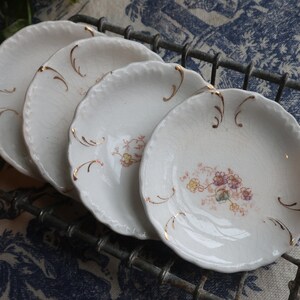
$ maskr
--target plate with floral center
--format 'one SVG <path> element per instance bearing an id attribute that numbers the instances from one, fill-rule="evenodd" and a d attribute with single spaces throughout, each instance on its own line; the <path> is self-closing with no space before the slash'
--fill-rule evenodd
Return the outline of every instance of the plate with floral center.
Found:
<path id="1" fill-rule="evenodd" d="M 298 182 L 300 175 L 299 161 L 300 157 L 300 134 L 298 122 L 278 104 L 256 93 L 234 89 L 201 93 L 192 97 L 171 111 L 155 130 L 145 149 L 140 170 L 140 178 L 141 194 L 148 217 L 162 240 L 182 257 L 202 267 L 222 272 L 234 272 L 254 269 L 272 262 L 298 241 L 300 230 L 300 190 Z"/>
<path id="2" fill-rule="evenodd" d="M 73 122 L 70 129 L 69 157 L 73 182 L 78 191 L 83 202 L 95 215 L 101 222 L 105 223 L 118 233 L 129 235 L 142 239 L 157 237 L 145 214 L 139 195 L 138 170 L 144 148 L 153 129 L 166 113 L 194 93 L 200 92 L 212 87 L 205 82 L 200 75 L 192 71 L 187 70 L 176 64 L 169 64 L 158 62 L 147 62 L 145 63 L 136 63 L 122 69 L 116 70 L 113 74 L 91 89 L 84 101 L 79 105 Z M 100 145 L 87 147 L 80 142 L 84 139 L 91 142 L 101 140 L 105 141 Z"/>

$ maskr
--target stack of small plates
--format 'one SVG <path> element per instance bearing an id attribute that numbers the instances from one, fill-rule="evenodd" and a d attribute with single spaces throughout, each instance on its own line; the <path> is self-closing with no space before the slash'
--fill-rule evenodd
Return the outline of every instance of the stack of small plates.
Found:
<path id="1" fill-rule="evenodd" d="M 300 175 L 300 134 L 298 122 L 278 104 L 256 93 L 236 89 L 216 90 L 197 73 L 172 63 L 164 63 L 160 57 L 139 43 L 119 38 L 106 37 L 88 26 L 67 21 L 43 22 L 25 28 L 3 43 L 0 48 L 0 152 L 3 158 L 21 172 L 30 176 L 46 180 L 62 193 L 84 203 L 93 213 L 98 220 L 106 224 L 118 233 L 142 239 L 160 239 L 185 259 L 203 267 L 223 272 L 232 272 L 254 269 L 273 261 L 298 241 L 300 226 L 300 190 L 298 182 Z"/>

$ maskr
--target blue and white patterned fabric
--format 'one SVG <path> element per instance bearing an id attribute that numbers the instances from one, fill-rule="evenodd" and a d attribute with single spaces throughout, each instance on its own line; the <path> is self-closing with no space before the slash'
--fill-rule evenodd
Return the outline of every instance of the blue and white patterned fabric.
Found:
<path id="1" fill-rule="evenodd" d="M 70 0 L 58 0 L 54 1 L 36 0 L 34 4 L 36 20 L 66 19 L 77 13 L 89 15 L 98 18 L 104 16 L 112 23 L 122 26 L 133 25 L 134 29 L 149 33 L 160 33 L 163 38 L 180 44 L 191 43 L 191 46 L 210 53 L 219 53 L 238 62 L 252 63 L 257 67 L 281 74 L 288 73 L 291 78 L 299 80 L 300 66 L 300 3 L 296 0 L 176 0 L 114 0 L 108 1 L 82 0 L 72 4 Z M 0 199 L 0 299 L 193 299 L 189 294 L 169 286 L 158 286 L 156 280 L 151 276 L 134 269 L 130 269 L 123 263 L 112 257 L 102 255 L 87 257 L 81 247 L 75 247 L 57 233 L 42 226 L 25 214 L 16 219 L 9 220 L 10 216 L 4 211 L 6 206 Z M 273 264 L 248 273 L 241 299 L 288 299 L 288 283 L 295 275 L 295 267 L 281 258 Z M 223 299 L 233 299 L 241 274 L 224 275 L 217 273 L 212 273 L 203 288 Z M 243 78 L 241 74 L 219 68 L 217 86 L 222 88 L 241 87 Z M 300 121 L 300 105 L 299 92 L 285 90 L 282 105 Z M 251 79 L 249 88 L 273 99 L 276 92 L 273 85 L 259 79 Z M 196 283 L 201 277 L 195 266 L 183 263 L 179 268 L 181 276 Z M 199 71 L 208 81 L 211 69 L 211 65 L 188 58 L 187 67 Z M 0 186 L 4 186 L 13 176 L 14 171 L 6 167 L 0 173 Z M 166 61 L 177 62 L 180 56 L 161 49 L 160 53 Z M 297 246 L 293 251 L 293 255 L 300 258 L 300 253 Z M 24 177 L 18 175 L 20 181 L 25 183 Z"/>

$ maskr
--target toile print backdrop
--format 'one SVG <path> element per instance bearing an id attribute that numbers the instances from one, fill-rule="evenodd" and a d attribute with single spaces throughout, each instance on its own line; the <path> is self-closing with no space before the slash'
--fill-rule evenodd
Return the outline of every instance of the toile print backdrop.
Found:
<path id="1" fill-rule="evenodd" d="M 291 78 L 299 80 L 300 66 L 300 3 L 296 0 L 176 0 L 113 0 L 109 1 L 83 0 L 74 1 L 66 0 L 34 0 L 35 21 L 43 20 L 66 19 L 77 13 L 98 17 L 106 16 L 110 22 L 122 26 L 133 25 L 134 29 L 153 34 L 159 32 L 163 38 L 182 44 L 189 42 L 192 46 L 207 52 L 221 54 L 239 62 L 248 63 L 252 62 L 255 66 L 281 74 L 288 73 Z M 168 286 L 158 287 L 153 277 L 133 269 L 128 269 L 126 265 L 111 257 L 87 255 L 78 244 L 74 245 L 50 229 L 40 225 L 26 213 L 14 219 L 5 209 L 5 203 L 0 200 L 0 299 L 193 299 L 183 292 Z M 242 299 L 288 299 L 288 282 L 293 279 L 296 267 L 281 259 L 272 264 L 248 273 L 245 284 Z M 223 299 L 233 299 L 233 292 L 238 289 L 239 273 L 230 276 L 214 273 L 209 278 L 204 288 Z M 25 188 L 31 186 L 37 187 L 42 185 L 19 174 L 9 166 L 2 164 L 0 175 L 1 189 L 10 190 L 20 186 Z M 217 87 L 242 87 L 243 77 L 237 73 L 219 68 Z M 300 121 L 299 92 L 285 90 L 282 105 Z M 274 85 L 252 78 L 249 88 L 271 98 L 275 95 Z M 187 67 L 198 71 L 209 81 L 211 66 L 205 63 L 198 63 L 192 59 L 188 59 Z M 192 265 L 183 263 L 180 269 L 182 277 L 197 280 L 201 276 Z M 173 53 L 161 50 L 160 53 L 165 61 L 176 62 L 180 59 Z M 300 252 L 297 246 L 291 253 L 300 259 Z"/>

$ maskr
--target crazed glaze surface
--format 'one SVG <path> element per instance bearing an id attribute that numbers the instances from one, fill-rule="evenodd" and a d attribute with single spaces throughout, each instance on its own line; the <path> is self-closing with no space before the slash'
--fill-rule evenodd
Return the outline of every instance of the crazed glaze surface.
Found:
<path id="1" fill-rule="evenodd" d="M 234 272 L 253 269 L 272 262 L 298 241 L 300 224 L 298 199 L 300 195 L 298 180 L 300 176 L 299 158 L 300 152 L 299 126 L 296 120 L 278 104 L 255 93 L 232 89 L 215 92 L 206 92 L 189 99 L 169 113 L 165 119 L 158 125 L 145 149 L 140 170 L 140 184 L 143 203 L 150 220 L 163 241 L 185 259 L 206 268 L 224 272 Z"/>
<path id="2" fill-rule="evenodd" d="M 68 131 L 77 105 L 85 96 L 91 86 L 102 81 L 104 77 L 109 76 L 112 70 L 125 66 L 131 62 L 153 60 L 162 61 L 159 56 L 140 44 L 119 38 L 97 37 L 92 39 L 77 41 L 60 50 L 47 61 L 43 65 L 36 74 L 28 90 L 23 112 L 24 124 L 24 136 L 33 160 L 36 164 L 44 178 L 49 182 L 59 191 L 76 198 L 78 198 L 69 175 L 69 167 L 67 158 L 68 138 Z M 86 140 L 93 137 L 89 136 L 82 136 L 79 128 L 78 132 L 74 131 L 73 135 L 86 147 L 94 147 L 103 142 L 101 137 L 100 141 Z"/>
<path id="3" fill-rule="evenodd" d="M 67 21 L 44 22 L 26 27 L 18 32 L 3 43 L 0 48 L 0 151 L 0 155 L 9 163 L 24 174 L 39 178 L 41 177 L 32 161 L 26 148 L 22 134 L 22 111 L 24 103 L 26 91 L 38 68 L 54 53 L 61 48 L 76 40 L 80 39 L 89 38 L 95 35 L 104 35 L 95 31 L 88 26 Z"/>
<path id="4" fill-rule="evenodd" d="M 114 71 L 112 75 L 108 76 L 99 84 L 92 88 L 85 99 L 78 107 L 70 132 L 69 159 L 73 181 L 80 194 L 81 199 L 100 221 L 106 223 L 114 230 L 122 234 L 129 235 L 142 239 L 157 237 L 145 214 L 139 195 L 138 173 L 139 165 L 145 145 L 156 124 L 163 118 L 168 111 L 194 93 L 211 88 L 197 73 L 185 69 L 175 64 L 167 64 L 159 62 L 134 63 L 125 68 Z M 74 135 L 75 130 L 91 144 L 96 141 L 104 141 L 100 146 L 87 146 L 80 142 Z"/>

